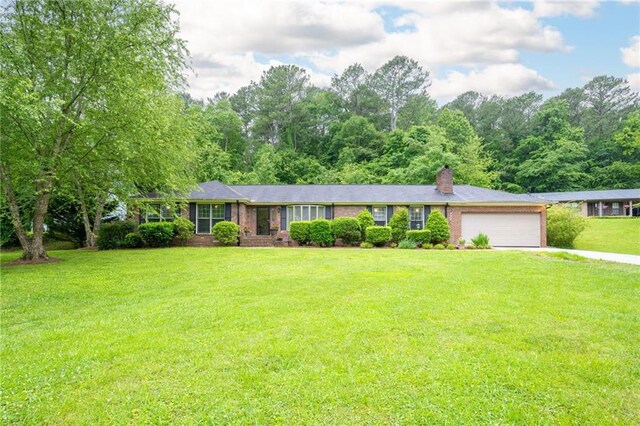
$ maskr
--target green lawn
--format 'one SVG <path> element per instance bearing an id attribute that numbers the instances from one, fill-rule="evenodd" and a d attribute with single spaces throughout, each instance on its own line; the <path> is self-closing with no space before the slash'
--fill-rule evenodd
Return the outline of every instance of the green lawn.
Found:
<path id="1" fill-rule="evenodd" d="M 630 254 L 640 255 L 640 218 L 624 219 L 607 219 L 589 218 L 587 227 L 575 240 L 575 249 Z"/>
<path id="2" fill-rule="evenodd" d="M 64 261 L 54 264 L 2 268 L 2 424 L 111 424 L 115 423 L 298 424 L 636 424 L 640 422 L 640 267 L 591 261 L 571 261 L 524 252 L 324 249 L 176 248 L 103 252 L 69 251 L 53 253 Z M 15 258 L 19 253 L 4 253 L 2 259 Z"/>

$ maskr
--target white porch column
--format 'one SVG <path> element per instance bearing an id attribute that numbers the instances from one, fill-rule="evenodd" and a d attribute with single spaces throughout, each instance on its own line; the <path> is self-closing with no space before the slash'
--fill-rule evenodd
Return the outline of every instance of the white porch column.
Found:
<path id="1" fill-rule="evenodd" d="M 603 204 L 601 200 L 598 204 L 598 213 L 601 218 L 602 216 L 603 208 Z"/>

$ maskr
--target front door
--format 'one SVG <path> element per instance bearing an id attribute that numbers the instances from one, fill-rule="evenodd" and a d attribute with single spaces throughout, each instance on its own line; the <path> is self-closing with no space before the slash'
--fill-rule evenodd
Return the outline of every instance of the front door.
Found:
<path id="1" fill-rule="evenodd" d="M 270 207 L 257 207 L 257 235 L 270 235 Z"/>

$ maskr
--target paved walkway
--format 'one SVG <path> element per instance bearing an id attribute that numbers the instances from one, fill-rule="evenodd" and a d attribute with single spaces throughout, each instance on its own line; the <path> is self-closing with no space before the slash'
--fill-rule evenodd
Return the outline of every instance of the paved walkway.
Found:
<path id="1" fill-rule="evenodd" d="M 552 247 L 542 248 L 521 248 L 497 247 L 496 250 L 512 250 L 535 251 L 560 252 L 565 252 L 574 254 L 588 258 L 635 265 L 640 265 L 640 256 L 634 255 L 602 252 L 579 250 L 551 248 Z"/>

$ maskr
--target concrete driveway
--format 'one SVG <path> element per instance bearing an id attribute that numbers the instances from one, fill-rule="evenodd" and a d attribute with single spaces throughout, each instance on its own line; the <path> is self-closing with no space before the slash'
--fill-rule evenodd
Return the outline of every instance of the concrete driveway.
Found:
<path id="1" fill-rule="evenodd" d="M 565 252 L 585 257 L 591 259 L 603 260 L 613 262 L 636 265 L 640 265 L 640 256 L 635 255 L 612 253 L 591 251 L 567 249 L 561 249 L 548 247 L 546 248 L 523 248 L 501 247 L 496 247 L 495 250 L 510 250 L 533 251 L 560 252 Z"/>

